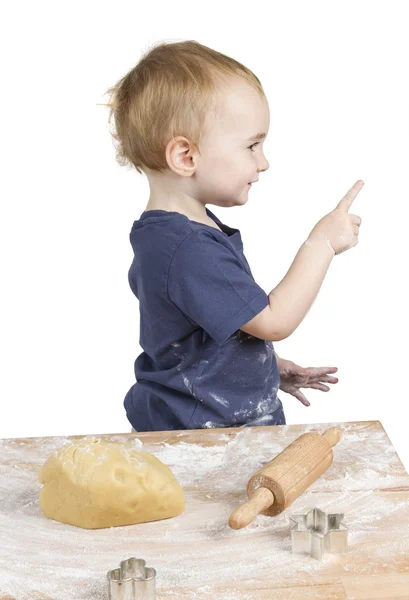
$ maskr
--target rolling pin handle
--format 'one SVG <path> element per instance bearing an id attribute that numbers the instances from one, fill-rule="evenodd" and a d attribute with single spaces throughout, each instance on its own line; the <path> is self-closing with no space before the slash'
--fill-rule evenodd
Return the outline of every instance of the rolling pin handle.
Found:
<path id="1" fill-rule="evenodd" d="M 275 500 L 274 495 L 267 487 L 259 487 L 247 502 L 239 506 L 231 515 L 229 520 L 229 524 L 232 529 L 241 529 L 251 523 L 258 514 L 271 506 Z"/>
<path id="2" fill-rule="evenodd" d="M 340 440 L 342 436 L 342 430 L 338 427 L 332 427 L 325 431 L 322 435 L 322 437 L 324 437 L 331 447 L 334 447 Z"/>

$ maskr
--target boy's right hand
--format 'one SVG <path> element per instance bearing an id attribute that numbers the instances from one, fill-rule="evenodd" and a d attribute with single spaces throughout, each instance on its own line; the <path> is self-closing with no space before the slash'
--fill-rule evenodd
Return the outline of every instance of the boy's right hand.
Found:
<path id="1" fill-rule="evenodd" d="M 313 242 L 324 240 L 332 249 L 336 255 L 352 247 L 356 246 L 358 242 L 359 228 L 361 221 L 361 217 L 347 213 L 355 198 L 362 188 L 365 183 L 359 179 L 341 200 L 333 211 L 323 217 L 315 226 L 310 233 L 307 240 L 307 244 Z"/>

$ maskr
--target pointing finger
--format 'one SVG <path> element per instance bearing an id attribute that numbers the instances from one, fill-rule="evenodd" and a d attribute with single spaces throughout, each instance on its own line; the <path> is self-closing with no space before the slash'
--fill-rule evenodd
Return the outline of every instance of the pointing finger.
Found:
<path id="1" fill-rule="evenodd" d="M 341 200 L 338 204 L 336 208 L 340 209 L 343 211 L 347 212 L 351 206 L 355 198 L 362 188 L 364 184 L 363 180 L 358 180 Z"/>

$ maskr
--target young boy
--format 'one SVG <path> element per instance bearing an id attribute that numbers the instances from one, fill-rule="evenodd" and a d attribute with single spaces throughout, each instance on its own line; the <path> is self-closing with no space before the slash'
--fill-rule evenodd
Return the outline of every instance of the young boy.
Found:
<path id="1" fill-rule="evenodd" d="M 140 308 L 140 344 L 144 351 L 135 360 L 135 382 L 126 394 L 124 405 L 133 431 L 143 431 L 286 424 L 283 408 L 277 394 L 279 388 L 291 393 L 307 406 L 308 402 L 299 390 L 301 386 L 329 390 L 322 382 L 336 383 L 337 379 L 328 375 L 337 368 L 306 369 L 277 357 L 272 343 L 286 338 L 297 328 L 314 302 L 333 257 L 357 244 L 361 218 L 347 212 L 364 183 L 359 180 L 333 210 L 316 224 L 301 247 L 283 280 L 267 295 L 254 279 L 244 253 L 240 231 L 223 223 L 205 205 L 210 204 L 223 207 L 240 206 L 247 202 L 251 187 L 270 166 L 261 147 L 269 129 L 269 107 L 260 82 L 250 70 L 233 59 L 193 41 L 157 44 L 113 89 L 111 108 L 114 113 L 120 157 L 147 175 L 150 187 L 149 201 L 139 219 L 134 222 L 130 235 L 134 256 L 129 272 L 129 282 Z"/>

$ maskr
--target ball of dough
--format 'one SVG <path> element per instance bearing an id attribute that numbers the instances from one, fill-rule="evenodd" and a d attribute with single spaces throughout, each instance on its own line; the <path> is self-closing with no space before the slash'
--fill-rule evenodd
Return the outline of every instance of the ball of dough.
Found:
<path id="1" fill-rule="evenodd" d="M 181 514 L 185 507 L 185 496 L 182 488 L 175 478 L 170 468 L 153 455 L 136 450 L 130 443 L 114 442 L 102 439 L 92 438 L 77 440 L 58 449 L 42 466 L 39 473 L 39 481 L 43 486 L 40 491 L 40 506 L 44 515 L 52 519 L 87 529 L 103 528 L 140 523 L 164 519 Z"/>

